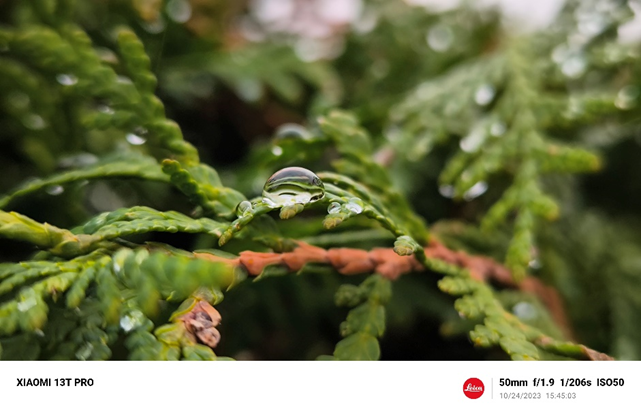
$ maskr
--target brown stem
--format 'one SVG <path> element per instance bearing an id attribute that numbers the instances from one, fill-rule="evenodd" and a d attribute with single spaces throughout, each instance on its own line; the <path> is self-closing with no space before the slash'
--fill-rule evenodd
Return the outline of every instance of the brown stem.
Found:
<path id="1" fill-rule="evenodd" d="M 283 265 L 293 272 L 299 271 L 306 263 L 329 264 L 341 274 L 350 275 L 369 273 L 377 273 L 391 280 L 397 280 L 401 275 L 414 271 L 423 271 L 424 267 L 412 256 L 399 256 L 390 248 L 376 248 L 369 251 L 350 248 L 334 248 L 327 250 L 299 241 L 297 246 L 293 251 L 284 253 L 267 253 L 244 251 L 235 259 L 222 258 L 209 253 L 195 253 L 196 257 L 218 262 L 224 262 L 237 267 L 243 267 L 250 276 L 258 276 L 267 265 Z M 470 255 L 464 252 L 451 250 L 433 237 L 429 246 L 424 248 L 426 257 L 440 260 L 467 269 L 473 278 L 481 281 L 490 282 L 534 294 L 542 300 L 549 310 L 553 318 L 569 339 L 573 338 L 561 298 L 555 289 L 544 284 L 536 278 L 529 276 L 517 284 L 508 268 L 488 257 Z"/>

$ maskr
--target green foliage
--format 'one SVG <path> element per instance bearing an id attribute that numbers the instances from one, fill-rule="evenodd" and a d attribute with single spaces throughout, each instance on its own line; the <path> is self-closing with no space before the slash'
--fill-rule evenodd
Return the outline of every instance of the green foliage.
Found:
<path id="1" fill-rule="evenodd" d="M 344 285 L 339 288 L 335 298 L 337 306 L 347 306 L 352 307 L 345 321 L 341 323 L 340 330 L 341 335 L 344 339 L 337 344 L 333 355 L 334 359 L 343 360 L 378 360 L 380 356 L 380 349 L 377 339 L 383 336 L 385 329 L 385 311 L 384 306 L 389 300 L 391 296 L 391 283 L 381 276 L 374 275 L 366 279 L 360 286 Z"/>
<path id="2" fill-rule="evenodd" d="M 388 321 L 410 328 L 415 321 L 428 322 L 447 344 L 462 334 L 491 358 L 532 359 L 607 359 L 583 343 L 621 358 L 641 358 L 641 344 L 632 317 L 640 311 L 637 218 L 615 220 L 588 204 L 599 196 L 571 175 L 607 169 L 611 150 L 637 133 L 641 62 L 634 47 L 617 41 L 617 29 L 631 16 L 628 2 L 568 1 L 548 31 L 517 36 L 502 27 L 495 12 L 479 12 L 466 6 L 439 15 L 401 2 L 366 1 L 361 21 L 331 32 L 327 40 L 346 47 L 342 56 L 311 60 L 300 33 L 271 33 L 253 13 L 230 4 L 218 5 L 216 17 L 194 9 L 192 19 L 180 22 L 162 3 L 37 0 L 11 3 L 0 32 L 0 191 L 0 252 L 0 353 L 5 359 L 54 359 L 217 360 L 216 348 L 237 358 L 283 358 L 284 344 L 304 345 L 295 357 L 362 361 L 389 357 L 379 344 L 396 337 Z M 281 188 L 261 194 L 269 175 L 293 165 L 311 169 L 316 182 L 293 177 Z M 235 324 L 222 330 L 223 343 L 204 340 L 203 331 L 218 336 L 216 313 L 202 307 L 214 305 Z M 409 288 L 399 301 L 392 298 L 393 279 L 403 274 Z M 339 284 L 343 274 L 367 274 L 361 285 Z M 551 292 L 565 298 L 568 312 L 548 299 Z M 330 305 L 333 291 L 336 305 L 351 308 L 346 317 Z M 209 19 L 211 30 L 203 30 L 198 19 Z M 248 26 L 261 41 L 249 41 Z M 329 249 L 299 245 L 297 239 Z"/>

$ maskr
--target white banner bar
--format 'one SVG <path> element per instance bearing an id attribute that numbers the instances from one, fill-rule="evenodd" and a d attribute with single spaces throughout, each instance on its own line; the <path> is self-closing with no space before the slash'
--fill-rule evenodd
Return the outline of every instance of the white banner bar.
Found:
<path id="1" fill-rule="evenodd" d="M 635 410 L 638 405 L 633 394 L 640 390 L 641 362 L 415 362 L 359 362 L 0 362 L 0 408 L 28 414 L 64 415 L 82 413 L 120 412 L 125 415 L 137 412 L 174 415 L 189 412 L 242 415 L 248 414 L 309 415 L 428 415 L 453 410 L 479 415 L 497 415 L 502 409 L 529 414 L 546 410 L 556 414 L 585 410 L 588 414 L 609 413 L 628 404 Z"/>

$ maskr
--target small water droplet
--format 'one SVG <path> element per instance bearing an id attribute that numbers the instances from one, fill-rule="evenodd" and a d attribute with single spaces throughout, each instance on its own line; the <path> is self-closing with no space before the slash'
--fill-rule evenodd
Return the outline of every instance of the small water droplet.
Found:
<path id="1" fill-rule="evenodd" d="M 128 133 L 126 136 L 127 143 L 128 142 L 133 145 L 141 145 L 145 143 L 146 139 L 133 133 Z"/>
<path id="2" fill-rule="evenodd" d="M 531 303 L 522 301 L 518 303 L 512 308 L 514 315 L 522 319 L 526 320 L 530 320 L 536 318 L 538 314 L 535 307 Z"/>
<path id="3" fill-rule="evenodd" d="M 78 82 L 78 78 L 75 75 L 71 74 L 57 74 L 56 77 L 57 82 L 61 84 L 62 85 L 69 86 L 74 85 Z"/>
<path id="4" fill-rule="evenodd" d="M 429 30 L 426 39 L 428 44 L 434 51 L 441 52 L 447 51 L 451 46 L 454 39 L 454 35 L 452 30 L 449 26 L 438 24 Z"/>
<path id="5" fill-rule="evenodd" d="M 400 126 L 395 124 L 392 124 L 385 129 L 384 135 L 389 142 L 392 143 L 396 143 L 400 142 L 403 138 L 403 132 Z"/>
<path id="6" fill-rule="evenodd" d="M 362 200 L 358 198 L 352 198 L 348 200 L 347 204 L 345 204 L 345 207 L 350 211 L 356 214 L 359 214 L 363 212 L 363 208 L 364 208 Z"/>
<path id="7" fill-rule="evenodd" d="M 328 207 L 327 211 L 328 211 L 329 214 L 335 214 L 341 211 L 341 204 L 337 202 L 332 202 Z"/>
<path id="8" fill-rule="evenodd" d="M 123 316 L 120 320 L 120 326 L 125 332 L 129 332 L 139 327 L 144 323 L 145 317 L 141 311 L 137 310 L 132 310 L 127 314 Z"/>
<path id="9" fill-rule="evenodd" d="M 166 27 L 166 23 L 162 15 L 159 15 L 158 18 L 153 21 L 148 22 L 146 21 L 141 22 L 140 25 L 143 29 L 152 34 L 156 34 L 160 33 L 164 31 Z"/>
<path id="10" fill-rule="evenodd" d="M 36 114 L 28 114 L 23 120 L 23 124 L 28 128 L 32 130 L 41 130 L 45 128 L 46 127 L 46 123 L 44 119 L 40 116 Z"/>
<path id="11" fill-rule="evenodd" d="M 114 109 L 112 107 L 105 105 L 100 105 L 97 107 L 97 111 L 105 114 L 109 114 L 111 115 L 115 113 Z"/>
<path id="12" fill-rule="evenodd" d="M 51 195 L 59 195 L 63 193 L 64 191 L 64 187 L 60 185 L 51 185 L 47 187 L 46 186 L 45 192 L 46 192 Z"/>
<path id="13" fill-rule="evenodd" d="M 608 26 L 604 16 L 600 12 L 586 8 L 582 9 L 580 8 L 575 11 L 575 16 L 578 22 L 578 29 L 581 35 L 592 38 L 598 35 Z"/>
<path id="14" fill-rule="evenodd" d="M 238 96 L 245 101 L 250 102 L 256 102 L 262 97 L 263 93 L 263 89 L 262 85 L 259 80 L 252 78 L 243 78 L 234 84 L 234 89 Z"/>
<path id="15" fill-rule="evenodd" d="M 59 168 L 73 168 L 84 167 L 98 162 L 99 158 L 95 155 L 90 153 L 80 153 L 78 154 L 61 158 L 58 164 Z"/>
<path id="16" fill-rule="evenodd" d="M 495 94 L 495 90 L 493 86 L 489 84 L 483 84 L 476 90 L 475 95 L 475 101 L 478 105 L 483 106 L 487 105 L 487 104 L 491 103 L 494 98 Z"/>
<path id="17" fill-rule="evenodd" d="M 576 78 L 580 77 L 584 73 L 587 68 L 587 61 L 582 55 L 578 54 L 574 54 L 563 62 L 561 65 L 561 70 L 563 74 L 570 78 Z"/>
<path id="18" fill-rule="evenodd" d="M 192 13 L 192 9 L 190 3 L 185 0 L 170 0 L 167 4 L 166 9 L 167 15 L 174 21 L 178 23 L 184 23 L 188 21 L 191 17 Z"/>
<path id="19" fill-rule="evenodd" d="M 358 34 L 365 34 L 370 32 L 377 26 L 378 22 L 378 14 L 371 9 L 366 9 L 359 19 L 352 23 L 353 30 Z"/>
<path id="20" fill-rule="evenodd" d="M 279 146 L 273 146 L 271 150 L 272 154 L 276 156 L 281 156 L 283 153 L 283 149 Z"/>
<path id="21" fill-rule="evenodd" d="M 309 170 L 301 167 L 289 167 L 280 170 L 273 174 L 266 182 L 263 189 L 263 202 L 272 208 L 295 205 L 296 204 L 308 204 L 319 200 L 324 197 L 324 184 L 316 174 Z"/>
<path id="22" fill-rule="evenodd" d="M 480 181 L 475 184 L 470 188 L 463 194 L 463 198 L 468 201 L 473 200 L 487 191 L 488 187 L 487 183 L 483 181 Z"/>
<path id="23" fill-rule="evenodd" d="M 78 349 L 76 353 L 76 358 L 79 360 L 84 361 L 90 358 L 93 350 L 94 348 L 92 343 L 86 342 L 83 346 Z"/>
<path id="24" fill-rule="evenodd" d="M 617 108 L 625 110 L 634 107 L 636 103 L 635 102 L 639 97 L 640 94 L 639 87 L 633 85 L 629 85 L 620 89 L 618 93 L 614 103 Z"/>
<path id="25" fill-rule="evenodd" d="M 275 133 L 275 137 L 278 139 L 283 139 L 287 138 L 300 139 L 306 140 L 312 138 L 313 136 L 310 131 L 301 125 L 294 123 L 285 123 L 278 128 Z"/>
<path id="26" fill-rule="evenodd" d="M 461 149 L 465 152 L 470 153 L 477 151 L 485 141 L 486 137 L 486 132 L 483 128 L 476 126 L 478 127 L 473 128 L 471 132 L 460 141 L 459 145 Z"/>
<path id="27" fill-rule="evenodd" d="M 451 185 L 443 185 L 439 186 L 439 192 L 443 197 L 450 198 L 450 199 L 454 197 L 455 193 L 455 188 Z"/>
<path id="28" fill-rule="evenodd" d="M 312 62 L 324 59 L 332 59 L 341 55 L 345 47 L 345 43 L 342 37 L 333 36 L 335 37 L 318 37 L 320 38 L 303 37 L 299 38 L 294 44 L 294 51 L 299 59 L 305 62 Z"/>
<path id="29" fill-rule="evenodd" d="M 17 304 L 17 309 L 21 312 L 25 312 L 34 307 L 37 303 L 35 296 L 27 296 Z"/>
<path id="30" fill-rule="evenodd" d="M 252 205 L 250 201 L 244 200 L 246 201 L 242 201 L 237 205 L 236 210 L 236 212 L 239 217 L 242 216 L 251 214 L 253 211 Z"/>
<path id="31" fill-rule="evenodd" d="M 123 75 L 119 75 L 116 77 L 116 81 L 121 84 L 133 84 L 133 81 L 128 77 Z"/>
<path id="32" fill-rule="evenodd" d="M 528 262 L 528 266 L 533 269 L 540 269 L 542 266 L 540 261 L 538 258 L 534 258 Z"/>

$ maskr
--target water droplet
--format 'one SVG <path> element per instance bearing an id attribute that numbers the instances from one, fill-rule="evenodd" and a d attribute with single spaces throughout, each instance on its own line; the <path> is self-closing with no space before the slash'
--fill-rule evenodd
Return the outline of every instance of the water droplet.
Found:
<path id="1" fill-rule="evenodd" d="M 283 149 L 279 146 L 273 146 L 271 150 L 272 154 L 276 156 L 281 156 L 283 153 Z"/>
<path id="2" fill-rule="evenodd" d="M 580 77 L 584 73 L 587 68 L 587 61 L 582 55 L 578 54 L 574 54 L 563 62 L 561 65 L 561 70 L 563 74 L 571 78 L 576 78 Z"/>
<path id="3" fill-rule="evenodd" d="M 105 105 L 100 105 L 97 107 L 97 111 L 98 111 L 105 114 L 109 114 L 111 115 L 115 113 L 114 109 L 112 107 Z"/>
<path id="4" fill-rule="evenodd" d="M 479 106 L 484 106 L 490 103 L 494 98 L 495 94 L 495 90 L 493 86 L 489 84 L 483 84 L 476 90 L 475 95 L 475 101 Z"/>
<path id="5" fill-rule="evenodd" d="M 188 21 L 191 17 L 192 13 L 192 9 L 190 3 L 185 0 L 170 0 L 167 4 L 166 9 L 167 15 L 174 21 L 178 23 L 184 23 Z"/>
<path id="6" fill-rule="evenodd" d="M 531 303 L 522 301 L 518 303 L 512 308 L 514 315 L 522 319 L 529 320 L 533 319 L 537 317 L 537 312 L 535 307 Z"/>
<path id="7" fill-rule="evenodd" d="M 345 43 L 342 37 L 321 37 L 317 38 L 307 37 L 302 37 L 297 40 L 294 45 L 294 51 L 299 59 L 305 62 L 312 62 L 324 59 L 332 59 L 341 55 L 345 47 Z"/>
<path id="8" fill-rule="evenodd" d="M 133 145 L 141 145 L 145 143 L 146 139 L 133 133 L 128 133 L 126 136 L 127 143 L 128 142 Z"/>
<path id="9" fill-rule="evenodd" d="M 83 346 L 78 349 L 76 353 L 76 358 L 79 360 L 84 361 L 90 358 L 92 352 L 94 348 L 93 344 L 86 342 Z"/>
<path id="10" fill-rule="evenodd" d="M 353 30 L 358 34 L 365 34 L 370 32 L 377 26 L 378 22 L 378 14 L 371 9 L 366 9 L 359 19 L 352 23 Z"/>
<path id="11" fill-rule="evenodd" d="M 622 88 L 618 93 L 614 103 L 617 108 L 622 109 L 629 109 L 635 106 L 635 102 L 639 97 L 640 94 L 639 87 L 633 85 L 629 85 Z"/>
<path id="12" fill-rule="evenodd" d="M 71 74 L 57 74 L 56 77 L 57 82 L 61 84 L 62 85 L 69 86 L 74 85 L 78 82 L 78 78 L 75 75 Z"/>
<path id="13" fill-rule="evenodd" d="M 439 186 L 439 192 L 443 197 L 450 198 L 450 199 L 454 197 L 455 193 L 455 188 L 451 185 L 443 185 Z"/>
<path id="14" fill-rule="evenodd" d="M 481 195 L 487 191 L 488 187 L 487 183 L 483 181 L 480 181 L 475 184 L 470 188 L 463 194 L 463 198 L 468 201 L 472 200 Z"/>
<path id="15" fill-rule="evenodd" d="M 539 269 L 542 267 L 541 263 L 538 258 L 534 258 L 528 262 L 528 266 L 533 269 Z"/>
<path id="16" fill-rule="evenodd" d="M 36 297 L 34 296 L 27 295 L 27 296 L 17 304 L 17 309 L 21 312 L 25 312 L 34 307 L 37 303 Z"/>
<path id="17" fill-rule="evenodd" d="M 234 89 L 238 96 L 245 101 L 250 102 L 256 102 L 261 98 L 263 93 L 263 89 L 261 83 L 257 79 L 251 78 L 243 78 L 234 84 Z"/>
<path id="18" fill-rule="evenodd" d="M 295 205 L 293 204 L 308 204 L 319 200 L 324 197 L 324 184 L 316 174 L 309 170 L 301 167 L 289 167 L 280 170 L 273 174 L 266 182 L 263 189 L 263 202 L 272 208 Z"/>
<path id="19" fill-rule="evenodd" d="M 341 208 L 341 204 L 337 202 L 332 202 L 328 207 L 327 211 L 328 211 L 329 214 L 336 214 L 340 212 Z"/>
<path id="20" fill-rule="evenodd" d="M 133 84 L 133 81 L 128 77 L 123 75 L 119 75 L 116 77 L 116 81 L 121 84 Z"/>
<path id="21" fill-rule="evenodd" d="M 153 21 L 148 22 L 146 21 L 141 22 L 140 25 L 143 29 L 152 34 L 156 34 L 160 33 L 164 31 L 166 27 L 166 23 L 163 17 L 159 14 L 158 18 Z"/>
<path id="22" fill-rule="evenodd" d="M 403 138 L 403 132 L 400 126 L 396 124 L 392 124 L 385 129 L 384 135 L 389 142 L 392 143 L 396 143 L 400 142 Z"/>
<path id="23" fill-rule="evenodd" d="M 51 195 L 59 195 L 63 193 L 64 191 L 64 187 L 60 185 L 51 185 L 45 188 L 45 192 L 46 192 Z"/>
<path id="24" fill-rule="evenodd" d="M 446 25 L 438 24 L 429 30 L 428 34 L 426 39 L 429 46 L 435 51 L 439 52 L 443 52 L 449 49 L 452 44 L 454 39 L 454 35 L 452 29 Z"/>
<path id="25" fill-rule="evenodd" d="M 250 201 L 242 201 L 237 205 L 236 210 L 236 212 L 238 216 L 242 216 L 251 214 L 253 211 L 252 205 Z"/>
<path id="26" fill-rule="evenodd" d="M 302 126 L 298 124 L 294 123 L 285 123 L 278 128 L 275 133 L 275 137 L 278 139 L 292 138 L 297 139 L 302 139 L 306 140 L 312 138 L 313 136 L 309 130 Z"/>
<path id="27" fill-rule="evenodd" d="M 363 212 L 363 210 L 364 206 L 362 201 L 358 198 L 352 198 L 348 200 L 347 204 L 345 204 L 345 207 L 350 211 L 356 214 L 359 214 Z"/>
<path id="28" fill-rule="evenodd" d="M 486 137 L 486 133 L 485 129 L 480 126 L 476 126 L 472 131 L 460 141 L 459 145 L 461 149 L 465 152 L 470 153 L 474 152 L 480 148 L 485 141 Z"/>
<path id="29" fill-rule="evenodd" d="M 127 315 L 123 316 L 120 320 L 120 326 L 125 332 L 129 332 L 139 327 L 144 323 L 145 317 L 141 311 L 137 310 L 131 310 Z"/>
<path id="30" fill-rule="evenodd" d="M 36 114 L 28 114 L 23 120 L 23 124 L 28 128 L 32 130 L 41 130 L 45 128 L 46 127 L 46 123 L 44 119 L 40 116 Z"/>
<path id="31" fill-rule="evenodd" d="M 92 164 L 97 163 L 99 159 L 96 155 L 89 153 L 80 153 L 78 154 L 61 158 L 58 164 L 59 168 L 75 168 L 88 166 Z"/>

